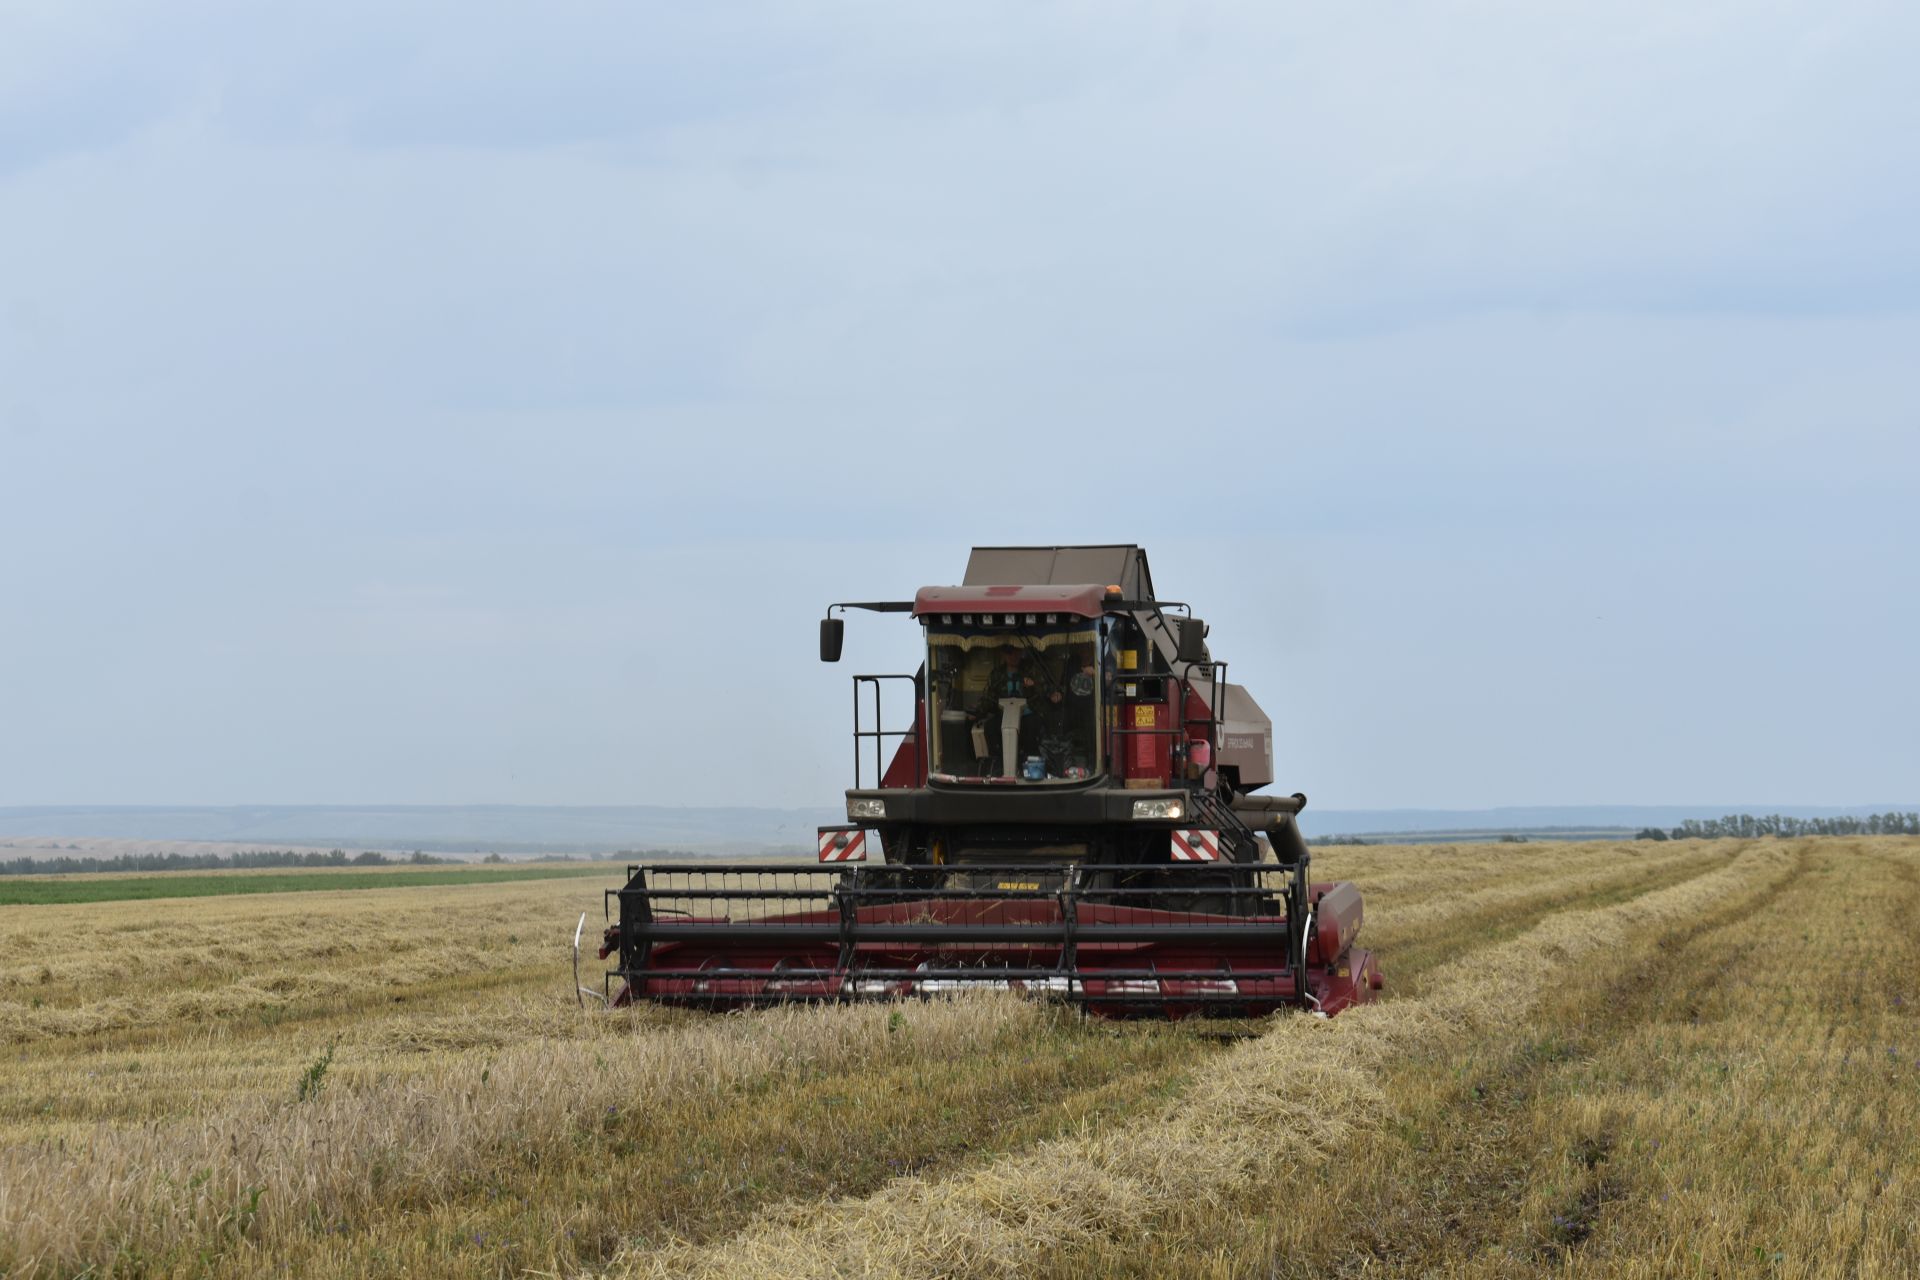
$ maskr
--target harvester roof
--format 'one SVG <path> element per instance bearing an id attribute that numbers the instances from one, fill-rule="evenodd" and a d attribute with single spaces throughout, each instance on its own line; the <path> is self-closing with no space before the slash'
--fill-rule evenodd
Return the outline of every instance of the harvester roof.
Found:
<path id="1" fill-rule="evenodd" d="M 1088 546 L 973 547 L 961 586 L 925 587 L 916 595 L 913 611 L 916 616 L 955 613 L 1061 613 L 1089 618 L 1100 617 L 1113 597 L 1136 602 L 1154 598 L 1144 550 L 1133 543 Z"/>

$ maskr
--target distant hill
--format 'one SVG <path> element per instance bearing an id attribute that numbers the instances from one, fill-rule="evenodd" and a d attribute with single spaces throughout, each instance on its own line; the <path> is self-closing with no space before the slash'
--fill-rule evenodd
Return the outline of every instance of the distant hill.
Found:
<path id="1" fill-rule="evenodd" d="M 816 826 L 844 820 L 838 808 L 785 809 L 732 807 L 688 808 L 662 806 L 48 806 L 0 807 L 0 842 L 25 837 L 95 838 L 233 843 L 247 846 L 517 853 L 605 853 L 621 850 L 666 849 L 724 854 L 810 851 Z M 1915 803 L 1830 807 L 1751 802 L 1676 806 L 1539 806 L 1465 810 L 1403 809 L 1378 810 L 1308 809 L 1301 824 L 1309 836 L 1530 831 L 1563 828 L 1591 831 L 1612 828 L 1673 827 L 1688 818 L 1708 819 L 1730 813 L 1779 813 L 1802 817 L 1847 816 L 1920 808 Z"/>
<path id="2" fill-rule="evenodd" d="M 729 853 L 812 849 L 816 826 L 845 820 L 841 809 L 685 808 L 659 806 L 502 806 L 240 806 L 220 807 L 44 806 L 0 808 L 0 842 L 11 837 L 75 837 L 240 843 L 254 846 L 518 853 L 565 852 L 594 853 L 630 849 L 667 849 Z"/>

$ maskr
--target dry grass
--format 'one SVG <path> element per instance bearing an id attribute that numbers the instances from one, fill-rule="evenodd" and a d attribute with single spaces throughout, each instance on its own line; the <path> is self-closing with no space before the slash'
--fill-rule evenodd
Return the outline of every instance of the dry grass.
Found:
<path id="1" fill-rule="evenodd" d="M 251 1022 L 270 1026 L 394 1002 L 414 1001 L 464 988 L 470 990 L 552 970 L 580 909 L 598 908 L 596 880 L 577 879 L 470 886 L 257 895 L 4 909 L 7 928 L 0 935 L 0 1041 L 54 1039 L 144 1029 L 205 1032 Z"/>
<path id="2" fill-rule="evenodd" d="M 1329 851 L 1322 870 L 1360 881 L 1394 998 L 1327 1022 L 1285 1016 L 1228 1045 L 1203 1025 L 1111 1027 L 1004 998 L 890 1008 L 792 1009 L 718 1018 L 652 1012 L 584 1017 L 568 1002 L 564 941 L 591 885 L 487 886 L 35 910 L 0 950 L 0 1274 L 329 1274 L 829 1276 L 1468 1274 L 1905 1274 L 1920 1270 L 1908 1152 L 1920 1132 L 1920 1043 L 1913 1022 L 1920 841 L 1861 840 L 1799 843 L 1375 848 Z M 127 955 L 146 955 L 155 997 L 128 986 Z M 300 1102 L 298 1084 L 331 1047 L 316 1094 Z"/>
<path id="3" fill-rule="evenodd" d="M 1060 1011 L 1003 998 L 849 1010 L 788 1008 L 750 1016 L 582 1012 L 572 1002 L 566 943 L 585 892 L 579 885 L 482 886 L 31 909 L 8 919 L 0 1013 L 10 1046 L 0 1059 L 0 1274 L 248 1274 L 270 1265 L 306 1274 L 375 1274 L 407 1267 L 435 1274 L 493 1275 L 594 1265 L 636 1238 L 701 1236 L 737 1227 L 758 1204 L 785 1195 L 837 1196 L 1123 1112 L 1172 1087 L 1210 1043 L 1186 1028 L 1093 1026 Z M 301 1101 L 298 1083 L 324 1059 L 317 1090 Z M 128 955 L 144 956 L 145 982 L 122 977 Z"/>

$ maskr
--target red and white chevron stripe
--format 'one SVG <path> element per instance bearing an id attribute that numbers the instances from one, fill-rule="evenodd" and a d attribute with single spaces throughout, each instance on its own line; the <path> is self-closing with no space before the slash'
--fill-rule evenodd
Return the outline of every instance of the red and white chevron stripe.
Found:
<path id="1" fill-rule="evenodd" d="M 1218 831 L 1209 829 L 1177 829 L 1172 832 L 1172 857 L 1174 861 L 1197 862 L 1212 862 L 1220 859 L 1220 837 Z"/>
<path id="2" fill-rule="evenodd" d="M 832 861 L 865 861 L 866 855 L 865 831 L 858 828 L 819 828 L 818 833 L 819 860 L 823 862 Z"/>

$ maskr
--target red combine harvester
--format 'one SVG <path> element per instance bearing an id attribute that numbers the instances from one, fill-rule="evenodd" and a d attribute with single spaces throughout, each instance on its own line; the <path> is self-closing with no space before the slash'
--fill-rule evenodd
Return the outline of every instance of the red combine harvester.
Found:
<path id="1" fill-rule="evenodd" d="M 922 588 L 912 601 L 833 604 L 821 626 L 821 659 L 839 661 L 846 609 L 910 614 L 921 627 L 926 659 L 917 674 L 854 676 L 854 787 L 846 792 L 846 823 L 818 829 L 818 863 L 722 865 L 703 862 L 630 866 L 626 886 L 612 891 L 601 957 L 618 956 L 607 977 L 613 1005 L 647 1001 L 726 1008 L 778 1002 L 895 998 L 986 987 L 1048 993 L 1108 1016 L 1256 1015 L 1295 1006 L 1330 1015 L 1370 997 L 1382 980 L 1372 954 L 1353 945 L 1363 917 L 1360 895 L 1350 883 L 1311 883 L 1308 850 L 1295 822 L 1305 795 L 1259 795 L 1272 781 L 1271 722 L 1208 652 L 1205 626 L 1182 605 L 1155 598 L 1144 549 L 1133 546 L 975 548 L 961 586 Z M 891 687 L 911 698 L 911 721 L 885 728 L 881 695 Z"/>

